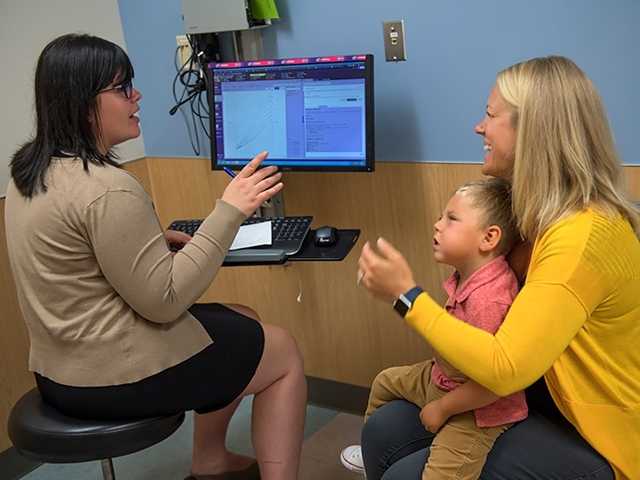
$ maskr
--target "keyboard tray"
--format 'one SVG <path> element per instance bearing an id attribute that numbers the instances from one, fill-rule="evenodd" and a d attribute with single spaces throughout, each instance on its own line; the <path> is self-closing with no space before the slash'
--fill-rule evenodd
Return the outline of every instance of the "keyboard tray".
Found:
<path id="1" fill-rule="evenodd" d="M 268 245 L 252 247 L 251 250 L 264 250 L 268 252 L 264 254 L 266 259 L 269 255 L 277 256 L 277 250 L 283 250 L 288 257 L 298 253 L 308 235 L 313 216 L 287 216 L 285 217 L 269 217 L 263 218 L 251 217 L 244 221 L 242 225 L 249 225 L 266 221 L 272 221 L 272 244 Z M 202 219 L 188 219 L 186 220 L 176 220 L 172 222 L 168 228 L 184 232 L 192 237 L 203 221 Z"/>
<path id="2" fill-rule="evenodd" d="M 284 250 L 278 249 L 243 249 L 228 252 L 223 262 L 224 267 L 225 266 L 259 265 L 264 264 L 283 264 L 287 260 L 287 256 Z"/>

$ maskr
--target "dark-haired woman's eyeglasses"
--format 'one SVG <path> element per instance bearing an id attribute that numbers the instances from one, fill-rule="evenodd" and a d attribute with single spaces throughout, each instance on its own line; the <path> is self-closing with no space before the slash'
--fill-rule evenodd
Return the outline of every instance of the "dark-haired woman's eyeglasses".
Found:
<path id="1" fill-rule="evenodd" d="M 112 87 L 102 90 L 98 93 L 103 93 L 111 91 L 115 91 L 123 96 L 127 99 L 131 99 L 133 95 L 133 89 L 134 89 L 132 81 L 128 81 Z"/>

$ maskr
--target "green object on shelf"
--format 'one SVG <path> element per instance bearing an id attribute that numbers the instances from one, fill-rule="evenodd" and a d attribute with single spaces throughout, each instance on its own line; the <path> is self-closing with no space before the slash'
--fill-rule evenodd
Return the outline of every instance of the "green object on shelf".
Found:
<path id="1" fill-rule="evenodd" d="M 252 17 L 258 20 L 265 20 L 276 19 L 280 18 L 276 5 L 274 0 L 250 0 L 250 6 Z"/>

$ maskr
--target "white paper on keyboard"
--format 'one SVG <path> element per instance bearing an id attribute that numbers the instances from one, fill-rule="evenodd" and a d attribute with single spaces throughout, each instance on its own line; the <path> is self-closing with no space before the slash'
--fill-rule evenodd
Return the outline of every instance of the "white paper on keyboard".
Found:
<path id="1" fill-rule="evenodd" d="M 229 250 L 235 250 L 257 246 L 272 244 L 272 231 L 271 220 L 263 222 L 241 226 Z"/>

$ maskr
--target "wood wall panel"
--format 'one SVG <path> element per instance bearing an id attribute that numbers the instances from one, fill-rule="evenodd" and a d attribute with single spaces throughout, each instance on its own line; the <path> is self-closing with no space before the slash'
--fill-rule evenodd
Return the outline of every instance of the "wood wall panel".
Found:
<path id="1" fill-rule="evenodd" d="M 161 159 L 155 158 L 148 158 L 147 163 L 151 189 L 153 193 L 154 205 L 163 225 L 168 225 L 171 220 L 186 218 L 194 218 L 206 216 L 211 210 L 218 195 L 212 192 L 210 181 L 211 172 L 208 160 L 193 158 L 180 158 L 176 159 L 168 158 Z M 224 175 L 222 172 L 217 175 Z"/>
<path id="2" fill-rule="evenodd" d="M 640 204 L 640 166 L 636 166 L 632 167 L 625 167 L 625 175 L 627 182 L 629 195 L 631 199 Z"/>
<path id="3" fill-rule="evenodd" d="M 342 262 L 318 262 L 290 263 L 284 266 L 223 268 L 200 301 L 243 303 L 258 311 L 263 321 L 286 327 L 296 337 L 304 355 L 307 374 L 338 381 L 367 386 L 378 371 L 386 366 L 418 361 L 429 355 L 429 347 L 400 321 L 388 306 L 374 300 L 355 284 L 358 254 L 363 244 L 383 236 L 399 248 L 413 265 L 417 280 L 439 301 L 445 300 L 440 284 L 450 272 L 450 268 L 437 265 L 432 258 L 430 245 L 433 225 L 450 194 L 462 182 L 481 177 L 479 165 L 451 164 L 379 163 L 374 174 L 343 173 L 337 174 L 285 173 L 284 209 L 288 215 L 314 214 L 314 226 L 328 224 L 343 228 L 361 228 L 361 237 L 351 254 Z M 173 219 L 204 217 L 230 181 L 223 172 L 211 172 L 208 159 L 150 158 L 148 167 L 156 208 L 164 226 Z M 640 197 L 640 168 L 628 168 L 629 184 L 635 198 Z"/>
<path id="4" fill-rule="evenodd" d="M 373 300 L 355 282 L 358 254 L 364 242 L 383 236 L 400 248 L 414 266 L 417 278 L 437 299 L 444 300 L 440 285 L 451 269 L 437 266 L 431 256 L 432 225 L 450 194 L 459 183 L 480 176 L 478 165 L 420 165 L 408 164 L 380 164 L 374 174 L 344 173 L 340 174 L 290 173 L 285 174 L 285 208 L 288 215 L 314 214 L 314 226 L 328 224 L 343 228 L 361 228 L 361 238 L 349 256 L 342 262 L 308 262 L 269 267 L 224 267 L 200 301 L 241 302 L 258 311 L 264 321 L 284 326 L 296 337 L 304 355 L 306 372 L 313 376 L 367 386 L 375 374 L 385 366 L 422 360 L 429 352 L 428 346 L 401 323 L 389 306 Z M 148 168 L 156 209 L 163 225 L 168 225 L 172 219 L 201 217 L 206 215 L 229 181 L 224 173 L 210 171 L 208 161 L 197 159 L 150 158 Z"/>
<path id="5" fill-rule="evenodd" d="M 148 163 L 145 157 L 140 159 L 122 164 L 122 167 L 137 178 L 143 186 L 146 192 L 151 196 L 153 195 L 148 168 Z"/>
<path id="6" fill-rule="evenodd" d="M 8 259 L 4 216 L 5 200 L 3 197 L 0 201 L 0 453 L 11 446 L 6 427 L 9 414 L 12 407 L 19 397 L 34 386 L 34 378 L 27 368 L 29 343 L 26 328 L 20 312 L 16 295 L 16 291 Z"/>

